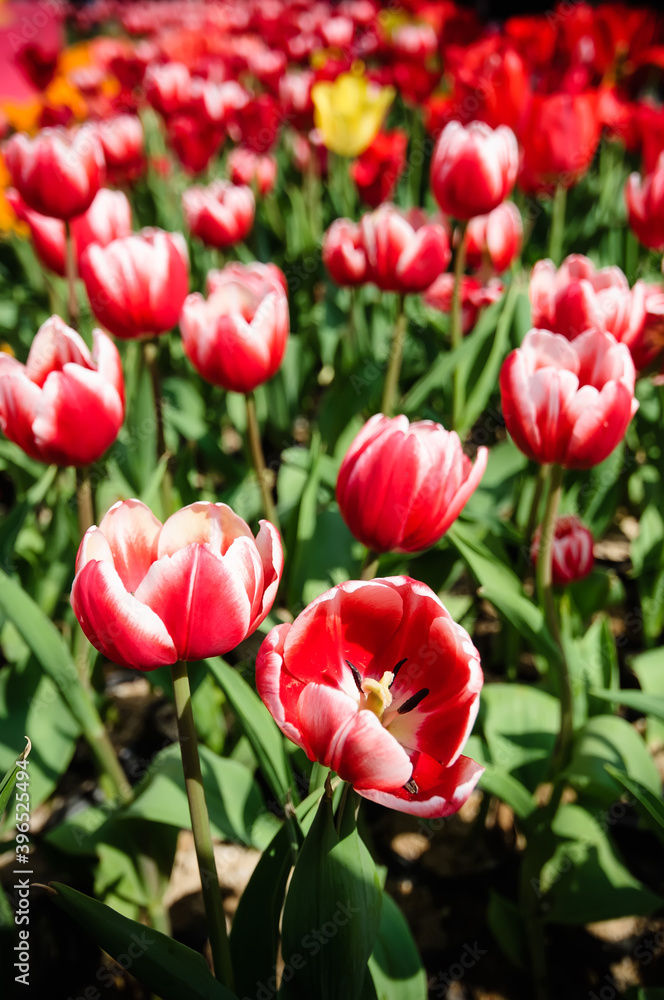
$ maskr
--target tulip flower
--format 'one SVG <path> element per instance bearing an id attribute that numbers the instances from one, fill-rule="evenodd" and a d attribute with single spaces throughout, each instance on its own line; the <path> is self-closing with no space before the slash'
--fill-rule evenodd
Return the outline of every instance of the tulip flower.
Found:
<path id="1" fill-rule="evenodd" d="M 273 376 L 278 370 L 284 357 L 289 329 L 288 301 L 282 280 L 268 265 L 241 265 L 236 263 L 212 274 L 209 284 L 211 291 L 207 301 L 199 292 L 188 296 L 183 304 L 180 325 L 185 353 L 199 373 L 207 380 L 230 391 L 249 393 Z"/>
<path id="2" fill-rule="evenodd" d="M 184 113 L 172 115 L 167 121 L 167 130 L 169 142 L 185 170 L 192 174 L 198 174 L 205 170 L 213 158 L 218 152 L 223 140 L 223 136 L 218 130 L 200 122 L 194 115 Z"/>
<path id="3" fill-rule="evenodd" d="M 323 240 L 322 253 L 323 262 L 333 280 L 339 285 L 359 285 L 369 280 L 367 256 L 363 245 L 361 227 L 351 219 L 341 218 L 335 220 L 326 232 Z"/>
<path id="4" fill-rule="evenodd" d="M 162 64 L 152 64 L 146 70 L 143 82 L 147 99 L 154 109 L 167 119 L 172 115 L 188 109 L 190 104 L 191 96 L 191 75 L 187 66 L 182 63 L 172 61 Z"/>
<path id="5" fill-rule="evenodd" d="M 341 73 L 333 82 L 321 81 L 313 86 L 311 94 L 314 105 L 314 119 L 316 126 L 321 131 L 326 148 L 339 155 L 353 157 L 360 155 L 372 142 L 379 130 L 395 95 L 393 87 L 382 88 L 370 83 L 365 76 L 354 72 Z"/>
<path id="6" fill-rule="evenodd" d="M 4 434 L 32 458 L 49 464 L 84 466 L 98 460 L 116 439 L 124 418 L 124 383 L 119 353 L 111 339 L 100 330 L 93 330 L 93 350 L 91 354 L 82 338 L 57 316 L 53 316 L 41 326 L 32 343 L 25 366 L 7 353 L 0 353 L 0 425 Z"/>
<path id="7" fill-rule="evenodd" d="M 476 716 L 483 679 L 478 653 L 464 629 L 455 623 L 436 595 L 424 584 L 403 576 L 341 584 L 319 597 L 291 623 L 273 627 L 260 648 L 256 665 L 257 690 L 283 733 L 312 759 L 335 771 L 363 797 L 398 810 L 423 817 L 443 817 L 460 809 L 484 770 L 461 752 Z"/>
<path id="8" fill-rule="evenodd" d="M 276 185 L 278 169 L 277 161 L 272 155 L 266 154 L 262 155 L 254 152 L 248 148 L 240 146 L 230 152 L 227 163 L 230 178 L 233 184 L 240 185 L 254 186 L 260 196 L 264 197 L 272 191 Z"/>
<path id="9" fill-rule="evenodd" d="M 142 174 L 145 166 L 144 141 L 143 127 L 140 120 L 136 115 L 122 114 L 102 121 L 97 126 L 97 135 L 101 144 L 105 160 L 108 182 L 115 184 L 121 184 L 134 180 Z"/>
<path id="10" fill-rule="evenodd" d="M 570 342 L 560 334 L 535 329 L 528 333 L 519 348 L 510 353 L 503 364 L 500 380 L 503 413 L 507 429 L 519 449 L 533 460 L 542 464 L 555 463 L 565 468 L 586 469 L 601 463 L 621 441 L 639 404 L 634 397 L 635 369 L 628 347 L 618 343 L 611 334 L 590 329 Z"/>
<path id="11" fill-rule="evenodd" d="M 479 269 L 486 263 L 496 274 L 506 270 L 519 253 L 523 236 L 523 226 L 520 212 L 513 202 L 505 201 L 487 215 L 473 217 L 469 220 L 466 231 L 466 264 L 473 269 Z"/>
<path id="12" fill-rule="evenodd" d="M 91 205 L 105 178 L 105 166 L 102 148 L 93 125 L 69 131 L 61 127 L 43 128 L 33 139 L 22 133 L 14 134 L 5 144 L 4 157 L 14 185 L 29 208 L 43 215 L 67 221 L 84 213 Z"/>
<path id="13" fill-rule="evenodd" d="M 664 153 L 662 153 L 654 170 L 642 177 L 637 173 L 633 173 L 628 177 L 625 188 L 625 198 L 627 206 L 629 224 L 639 240 L 644 246 L 657 250 L 664 250 Z"/>
<path id="14" fill-rule="evenodd" d="M 334 280 L 341 284 L 354 284 L 371 281 L 382 289 L 403 294 L 420 292 L 429 286 L 438 275 L 447 268 L 451 256 L 447 232 L 441 223 L 427 221 L 418 209 L 407 213 L 386 202 L 373 212 L 362 216 L 358 227 L 349 219 L 336 219 L 324 237 L 323 259 Z"/>
<path id="15" fill-rule="evenodd" d="M 283 561 L 280 537 L 272 525 L 263 520 L 256 539 L 245 522 L 223 503 L 196 502 L 174 513 L 163 525 L 146 505 L 135 499 L 115 503 L 100 522 L 87 531 L 79 548 L 71 597 L 72 608 L 88 640 L 104 655 L 118 665 L 145 671 L 181 660 L 196 660 L 228 652 L 255 631 L 271 609 L 281 577 Z"/>
<path id="16" fill-rule="evenodd" d="M 122 339 L 132 339 L 166 333 L 177 323 L 183 303 L 188 291 L 188 255 L 185 241 L 180 233 L 168 233 L 156 228 L 148 228 L 129 236 L 114 240 L 105 247 L 94 244 L 88 247 L 81 257 L 80 272 L 86 287 L 92 310 L 97 319 L 113 334 Z"/>
<path id="17" fill-rule="evenodd" d="M 188 228 L 206 244 L 219 248 L 224 248 L 245 239 L 253 227 L 255 208 L 255 201 L 251 189 L 246 186 L 239 186 L 224 180 L 216 180 L 206 187 L 200 186 L 189 187 L 183 194 L 182 199 L 183 212 Z"/>
<path id="18" fill-rule="evenodd" d="M 597 95 L 593 92 L 574 94 L 561 92 L 550 94 L 537 94 L 532 99 L 529 112 L 520 134 L 523 145 L 522 175 L 519 182 L 526 190 L 549 191 L 559 185 L 566 189 L 577 183 L 587 171 L 594 157 L 600 138 L 601 128 Z"/>
<path id="19" fill-rule="evenodd" d="M 581 255 L 569 255 L 557 271 L 551 260 L 538 260 L 532 272 L 529 291 L 534 326 L 562 334 L 569 340 L 588 330 L 607 332 L 630 348 L 639 344 L 646 316 L 646 287 L 643 281 L 637 281 L 632 290 L 622 270 L 614 266 L 596 270 L 591 260 Z"/>
<path id="20" fill-rule="evenodd" d="M 408 137 L 405 132 L 398 130 L 391 132 L 379 132 L 371 144 L 351 166 L 351 175 L 363 200 L 374 208 L 391 197 L 405 165 Z"/>
<path id="21" fill-rule="evenodd" d="M 459 295 L 461 311 L 461 329 L 464 336 L 475 327 L 482 309 L 500 300 L 504 291 L 504 285 L 498 278 L 492 278 L 485 284 L 474 277 L 464 274 L 460 283 Z M 429 306 L 445 313 L 451 313 L 454 289 L 454 274 L 445 273 L 440 275 L 424 293 L 423 300 Z"/>
<path id="22" fill-rule="evenodd" d="M 567 515 L 556 518 L 552 543 L 552 584 L 561 587 L 586 577 L 592 570 L 594 565 L 593 548 L 593 536 L 587 527 L 575 515 Z M 531 546 L 531 560 L 536 566 L 540 545 L 541 532 L 538 528 Z"/>
<path id="23" fill-rule="evenodd" d="M 255 153 L 260 154 L 266 154 L 276 143 L 283 120 L 282 112 L 277 101 L 271 95 L 264 93 L 249 101 L 243 108 L 237 120 L 243 145 Z"/>
<path id="24" fill-rule="evenodd" d="M 474 464 L 464 455 L 458 435 L 431 421 L 421 421 L 410 424 L 404 414 L 391 418 L 376 413 L 365 425 L 354 440 L 341 464 L 337 480 L 336 495 L 341 514 L 354 536 L 372 551 L 379 553 L 390 551 L 413 552 L 428 548 L 439 540 L 458 516 L 482 478 L 488 459 L 488 449 L 480 447 Z"/>
<path id="25" fill-rule="evenodd" d="M 433 193 L 443 212 L 461 220 L 467 220 L 474 216 L 487 214 L 499 205 L 511 192 L 515 182 L 518 168 L 518 146 L 513 131 L 505 125 L 493 130 L 483 122 L 472 122 L 466 127 L 452 120 L 445 127 L 436 144 L 431 165 L 431 183 Z"/>
<path id="26" fill-rule="evenodd" d="M 72 219 L 70 224 L 76 258 L 79 263 L 84 250 L 93 242 L 105 247 L 111 240 L 131 234 L 131 207 L 124 192 L 102 188 L 97 194 L 89 209 L 82 215 Z M 66 274 L 66 242 L 65 225 L 62 220 L 44 216 L 30 209 L 15 189 L 11 189 L 5 194 L 17 217 L 29 225 L 35 251 L 42 264 L 47 268 L 62 276 Z"/>

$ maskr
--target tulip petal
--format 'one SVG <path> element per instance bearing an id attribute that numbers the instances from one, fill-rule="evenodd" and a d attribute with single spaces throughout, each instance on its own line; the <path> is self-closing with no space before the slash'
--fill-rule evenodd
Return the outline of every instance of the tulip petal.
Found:
<path id="1" fill-rule="evenodd" d="M 30 457 L 42 461 L 42 452 L 35 440 L 33 429 L 34 420 L 39 408 L 42 392 L 26 375 L 24 366 L 10 355 L 0 352 L 0 427 L 7 438 L 15 443 Z"/>
<path id="2" fill-rule="evenodd" d="M 251 606 L 257 587 L 262 585 L 262 567 L 253 538 L 238 537 L 234 540 L 223 557 L 208 544 L 190 544 L 171 555 L 162 556 L 151 566 L 136 592 L 137 598 L 151 607 L 161 618 L 173 639 L 180 659 L 193 660 L 225 653 L 232 649 L 248 635 L 251 624 Z"/>
<path id="3" fill-rule="evenodd" d="M 287 623 L 273 627 L 259 649 L 256 661 L 256 685 L 258 693 L 283 733 L 310 755 L 310 750 L 305 742 L 299 726 L 297 712 L 297 703 L 306 683 L 292 676 L 284 664 L 283 653 L 285 641 L 292 625 Z"/>
<path id="4" fill-rule="evenodd" d="M 105 561 L 91 561 L 86 563 L 74 579 L 71 597 L 72 606 L 83 631 L 92 644 L 115 664 L 145 671 L 176 662 L 178 655 L 174 644 L 163 623 L 155 612 L 127 591 L 115 569 Z"/>
<path id="5" fill-rule="evenodd" d="M 444 817 L 457 812 L 466 801 L 485 769 L 470 758 L 461 755 L 451 767 L 444 767 L 427 755 L 414 753 L 413 758 L 414 765 L 412 779 L 418 787 L 417 793 L 413 794 L 400 787 L 391 791 L 380 791 L 369 789 L 357 789 L 362 796 L 389 808 L 426 818 Z"/>
<path id="6" fill-rule="evenodd" d="M 338 689 L 323 684 L 309 683 L 304 689 L 298 701 L 297 710 L 301 732 L 315 759 L 336 771 L 342 779 L 349 782 L 357 789 L 387 790 L 404 784 L 410 779 L 412 768 L 410 758 L 403 748 L 387 731 L 373 712 L 366 710 L 358 711 L 357 701 Z"/>
<path id="7" fill-rule="evenodd" d="M 99 528 L 108 542 L 115 568 L 127 590 L 134 593 L 157 557 L 157 547 L 162 524 L 147 506 L 136 498 L 118 502 L 112 506 L 101 521 Z"/>
<path id="8" fill-rule="evenodd" d="M 252 615 L 257 614 L 258 618 L 253 618 L 252 625 L 253 630 L 258 627 L 272 608 L 277 593 L 283 570 L 284 559 L 281 538 L 278 531 L 269 521 L 260 520 L 260 529 L 255 541 L 256 545 L 263 567 L 263 589 L 260 607 L 257 612 L 252 611 Z"/>
<path id="9" fill-rule="evenodd" d="M 161 531 L 158 547 L 158 558 L 168 555 L 173 555 L 186 546 L 196 543 L 206 544 L 223 556 L 236 538 L 243 537 L 253 540 L 253 535 L 245 521 L 241 518 L 226 504 L 198 501 L 182 508 L 166 520 Z"/>

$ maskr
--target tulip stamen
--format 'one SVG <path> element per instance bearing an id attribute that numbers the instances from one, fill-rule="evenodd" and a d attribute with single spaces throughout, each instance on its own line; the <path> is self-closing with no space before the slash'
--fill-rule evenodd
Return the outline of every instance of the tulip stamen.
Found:
<path id="1" fill-rule="evenodd" d="M 429 688 L 424 688 L 406 700 L 397 710 L 397 714 L 405 714 L 416 708 L 419 704 L 429 693 Z"/>
<path id="2" fill-rule="evenodd" d="M 407 657 L 405 657 L 396 664 L 392 671 L 393 675 L 393 679 L 390 685 L 390 689 L 391 688 L 398 673 L 401 668 L 405 663 L 407 661 Z"/>
<path id="3" fill-rule="evenodd" d="M 412 778 L 402 787 L 409 793 L 414 795 L 418 793 L 419 789 L 417 784 Z"/>
<path id="4" fill-rule="evenodd" d="M 346 659 L 345 661 L 349 667 L 351 671 L 356 685 L 360 694 L 364 693 L 362 685 L 362 677 L 358 669 L 350 660 Z"/>
<path id="5" fill-rule="evenodd" d="M 365 704 L 361 706 L 361 710 L 370 710 L 381 720 L 385 710 L 392 704 L 392 696 L 389 689 L 393 680 L 393 673 L 389 671 L 385 671 L 379 682 L 372 678 L 366 678 L 362 685 L 362 692 L 365 697 Z"/>

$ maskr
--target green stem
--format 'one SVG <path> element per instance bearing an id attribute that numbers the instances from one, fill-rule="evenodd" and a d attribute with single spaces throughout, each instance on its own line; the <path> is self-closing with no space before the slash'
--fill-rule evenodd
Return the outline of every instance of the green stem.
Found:
<path id="1" fill-rule="evenodd" d="M 157 339 L 150 341 L 144 341 L 142 347 L 143 362 L 148 372 L 152 388 L 157 437 L 156 446 L 156 458 L 157 464 L 167 452 L 165 441 L 163 414 L 163 404 L 158 359 L 159 343 Z M 168 517 L 173 511 L 174 506 L 173 497 L 173 486 L 171 472 L 167 464 L 161 483 L 161 494 L 164 518 Z"/>
<path id="2" fill-rule="evenodd" d="M 279 531 L 279 521 L 270 486 L 267 480 L 267 471 L 262 446 L 256 411 L 254 393 L 245 394 L 247 417 L 247 431 L 252 459 L 259 483 L 265 516 Z"/>
<path id="3" fill-rule="evenodd" d="M 72 328 L 77 330 L 79 317 L 78 302 L 76 293 L 77 265 L 75 248 L 70 224 L 69 220 L 65 220 L 65 270 L 68 287 L 68 301 L 69 323 Z"/>
<path id="4" fill-rule="evenodd" d="M 369 581 L 375 578 L 379 563 L 380 555 L 371 549 L 368 548 L 360 572 L 360 579 L 363 581 Z"/>
<path id="5" fill-rule="evenodd" d="M 79 530 L 81 539 L 88 529 L 95 524 L 95 519 L 94 508 L 89 471 L 88 467 L 76 468 L 76 495 Z"/>
<path id="6" fill-rule="evenodd" d="M 555 265 L 559 266 L 562 260 L 563 242 L 565 223 L 567 191 L 560 183 L 556 189 L 553 201 L 551 223 L 549 234 L 549 240 L 548 255 Z"/>
<path id="7" fill-rule="evenodd" d="M 545 484 L 549 474 L 549 465 L 541 465 L 539 469 L 536 480 L 534 492 L 524 536 L 524 545 L 529 547 L 537 524 L 540 504 Z"/>
<path id="8" fill-rule="evenodd" d="M 224 911 L 214 855 L 208 811 L 205 797 L 191 701 L 191 694 L 186 662 L 178 660 L 171 668 L 177 718 L 180 747 L 194 841 L 202 887 L 202 893 L 208 928 L 215 976 L 224 985 L 233 990 L 233 973 Z"/>
<path id="9" fill-rule="evenodd" d="M 461 344 L 463 338 L 461 293 L 466 255 L 466 240 L 467 222 L 462 222 L 459 227 L 460 238 L 455 257 L 453 289 L 451 311 L 451 344 L 453 350 Z M 454 372 L 453 385 L 452 414 L 452 428 L 456 430 L 460 425 L 462 412 L 464 405 L 464 394 L 463 373 L 461 367 L 457 365 Z"/>
<path id="10" fill-rule="evenodd" d="M 540 603 L 544 611 L 546 622 L 560 650 L 560 656 L 558 662 L 560 704 L 561 708 L 560 729 L 552 760 L 552 771 L 554 778 L 558 776 L 565 765 L 573 733 L 573 708 L 570 678 L 562 641 L 554 597 L 552 577 L 553 549 L 556 516 L 562 492 L 564 469 L 558 465 L 552 465 L 550 473 L 548 494 L 540 532 L 539 550 L 537 555 L 536 576 L 537 590 Z"/>
<path id="11" fill-rule="evenodd" d="M 381 408 L 381 412 L 387 416 L 392 416 L 398 396 L 399 381 L 406 330 L 406 319 L 404 307 L 405 295 L 398 295 L 397 316 L 391 348 L 388 368 L 385 379 Z"/>

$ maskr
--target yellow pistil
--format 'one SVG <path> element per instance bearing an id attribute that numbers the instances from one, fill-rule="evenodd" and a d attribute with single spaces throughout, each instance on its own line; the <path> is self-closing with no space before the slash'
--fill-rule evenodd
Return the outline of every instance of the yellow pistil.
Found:
<path id="1" fill-rule="evenodd" d="M 371 710 L 380 720 L 385 711 L 392 703 L 392 695 L 389 689 L 394 679 L 394 673 L 389 671 L 385 671 L 379 682 L 370 678 L 363 680 L 362 688 L 365 698 L 365 703 L 360 706 L 361 710 Z"/>

